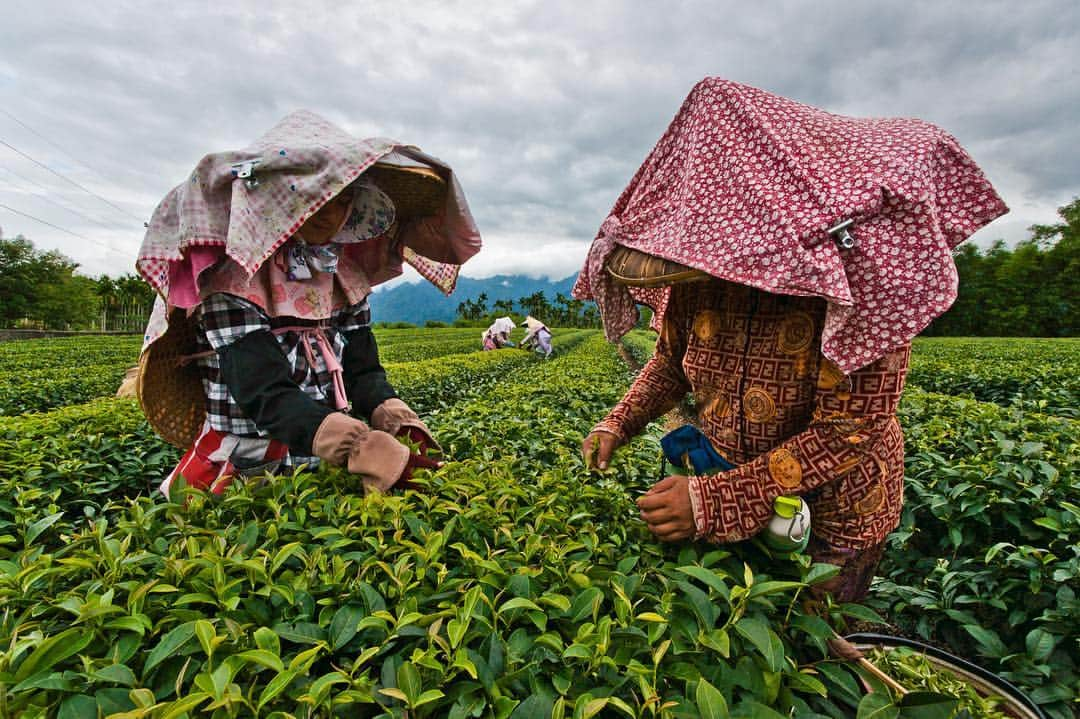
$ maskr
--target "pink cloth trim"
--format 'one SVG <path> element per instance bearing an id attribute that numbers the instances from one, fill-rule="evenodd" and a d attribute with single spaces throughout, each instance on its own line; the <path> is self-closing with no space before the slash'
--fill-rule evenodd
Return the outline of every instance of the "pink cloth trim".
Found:
<path id="1" fill-rule="evenodd" d="M 314 339 L 331 377 L 334 393 L 335 409 L 344 410 L 348 407 L 343 379 L 343 368 L 327 338 L 321 326 L 287 326 L 273 329 L 272 332 L 276 337 L 289 332 L 296 332 L 300 337 L 300 345 L 303 349 L 309 366 L 314 369 L 317 365 L 315 356 L 310 344 L 310 340 Z"/>
<path id="2" fill-rule="evenodd" d="M 172 261 L 168 263 L 170 295 L 170 302 L 173 306 L 188 309 L 196 306 L 201 302 L 198 287 L 200 274 L 219 261 L 224 255 L 223 249 L 219 247 L 207 246 L 196 246 L 189 249 L 188 253 L 180 261 Z"/>

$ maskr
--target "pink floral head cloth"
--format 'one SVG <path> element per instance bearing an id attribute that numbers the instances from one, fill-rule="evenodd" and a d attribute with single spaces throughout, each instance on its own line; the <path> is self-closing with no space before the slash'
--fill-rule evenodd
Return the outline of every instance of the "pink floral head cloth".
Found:
<path id="1" fill-rule="evenodd" d="M 310 217 L 379 160 L 391 155 L 436 169 L 448 182 L 446 205 L 439 214 L 408 223 L 399 233 L 403 259 L 448 295 L 454 289 L 460 265 L 479 251 L 482 241 L 459 184 L 448 166 L 415 147 L 385 138 L 357 139 L 309 110 L 293 112 L 246 149 L 209 154 L 201 160 L 188 179 L 168 193 L 153 213 L 135 266 L 160 295 L 154 315 L 164 317 L 167 307 L 190 309 L 199 303 L 199 276 L 224 256 L 250 278 Z M 368 278 L 373 286 L 401 273 L 401 266 L 379 268 Z M 148 345 L 166 328 L 152 319 L 145 341 Z"/>
<path id="2" fill-rule="evenodd" d="M 661 322 L 670 288 L 631 289 L 612 281 L 603 264 L 616 245 L 623 245 L 707 272 L 714 277 L 779 294 L 820 297 L 828 302 L 821 351 L 847 374 L 909 341 L 956 300 L 957 275 L 950 250 L 1008 209 L 970 157 L 948 133 L 917 119 L 855 118 L 840 116 L 725 79 L 707 78 L 695 86 L 663 136 L 636 173 L 601 226 L 572 295 L 597 301 L 608 338 L 615 341 L 631 328 L 637 319 L 635 301 L 652 306 Z"/>

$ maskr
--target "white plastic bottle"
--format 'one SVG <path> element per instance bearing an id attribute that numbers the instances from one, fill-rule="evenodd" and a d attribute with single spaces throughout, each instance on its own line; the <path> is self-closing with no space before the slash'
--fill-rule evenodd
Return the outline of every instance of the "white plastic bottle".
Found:
<path id="1" fill-rule="evenodd" d="M 810 535 L 810 511 L 807 503 L 797 496 L 780 496 L 773 501 L 774 514 L 761 534 L 767 545 L 776 551 L 787 552 L 801 552 L 806 548 Z"/>

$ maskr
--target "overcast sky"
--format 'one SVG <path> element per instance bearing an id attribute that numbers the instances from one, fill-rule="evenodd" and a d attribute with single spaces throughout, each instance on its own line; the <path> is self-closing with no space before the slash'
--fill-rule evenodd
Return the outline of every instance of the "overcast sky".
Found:
<path id="1" fill-rule="evenodd" d="M 54 2 L 5 0 L 0 37 L 0 201 L 0 225 L 8 238 L 22 232 L 40 248 L 60 249 L 91 275 L 131 272 L 144 227 L 155 205 L 208 152 L 242 148 L 295 108 L 312 109 L 359 136 L 381 135 L 418 145 L 457 171 L 484 238 L 484 250 L 463 268 L 467 276 L 522 273 L 558 279 L 578 270 L 595 231 L 625 184 L 669 123 L 691 86 L 706 75 L 727 77 L 842 114 L 921 117 L 954 133 L 988 175 L 1013 211 L 976 235 L 977 243 L 1025 238 L 1028 224 L 1054 221 L 1056 208 L 1080 193 L 1080 1 L 948 2 L 615 2 L 544 0 L 536 2 L 170 2 Z M 13 210 L 58 226 L 50 228 Z"/>

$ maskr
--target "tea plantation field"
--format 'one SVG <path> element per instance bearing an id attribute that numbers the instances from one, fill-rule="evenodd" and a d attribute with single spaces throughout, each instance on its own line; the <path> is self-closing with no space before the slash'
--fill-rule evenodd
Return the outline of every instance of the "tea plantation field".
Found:
<path id="1" fill-rule="evenodd" d="M 432 427 L 453 461 L 418 480 L 426 491 L 364 498 L 348 473 L 326 468 L 232 490 L 221 500 L 194 495 L 185 508 L 149 493 L 179 456 L 151 432 L 134 401 L 111 397 L 126 368 L 137 360 L 138 337 L 0 342 L 0 717 L 514 717 L 869 717 L 854 671 L 827 653 L 825 640 L 856 625 L 928 640 L 1010 679 L 1056 719 L 1075 716 L 1080 680 L 1080 341 L 919 339 L 900 413 L 907 444 L 906 505 L 868 601 L 810 613 L 805 588 L 832 575 L 799 555 L 773 555 L 756 540 L 732 546 L 658 546 L 638 518 L 633 500 L 656 479 L 660 422 L 620 452 L 605 474 L 588 474 L 579 455 L 581 438 L 627 388 L 634 375 L 626 359 L 647 360 L 652 335 L 634 332 L 617 348 L 592 329 L 555 331 L 556 354 L 548 361 L 518 350 L 478 353 L 479 330 L 380 330 L 377 335 L 391 381 Z M 898 716 L 886 706 L 875 717 Z"/>

